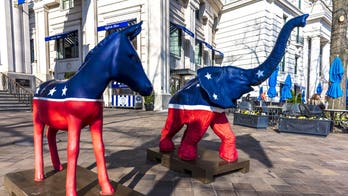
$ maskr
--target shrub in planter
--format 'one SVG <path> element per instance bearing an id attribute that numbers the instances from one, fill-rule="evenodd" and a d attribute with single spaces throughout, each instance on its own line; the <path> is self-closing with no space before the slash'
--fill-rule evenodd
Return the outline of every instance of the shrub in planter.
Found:
<path id="1" fill-rule="evenodd" d="M 151 95 L 147 96 L 144 97 L 144 102 L 145 110 L 148 111 L 153 111 L 154 109 L 154 93 L 151 93 Z"/>
<path id="2" fill-rule="evenodd" d="M 315 135 L 326 136 L 332 131 L 333 125 L 333 121 L 322 118 L 307 118 L 303 116 L 301 116 L 296 118 L 294 117 L 281 117 L 279 120 L 279 132 L 295 133 L 308 134 Z"/>

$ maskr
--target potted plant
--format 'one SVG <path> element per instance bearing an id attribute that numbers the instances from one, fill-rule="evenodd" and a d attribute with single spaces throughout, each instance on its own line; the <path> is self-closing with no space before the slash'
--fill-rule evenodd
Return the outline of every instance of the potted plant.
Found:
<path id="1" fill-rule="evenodd" d="M 259 129 L 259 128 L 263 128 L 263 129 L 267 128 L 269 120 L 269 116 L 264 114 L 263 113 L 262 111 L 258 111 L 254 110 L 252 104 L 249 102 L 240 102 L 238 106 L 239 112 L 235 112 L 234 115 L 233 125 L 239 125 L 251 127 Z"/>
<path id="2" fill-rule="evenodd" d="M 144 102 L 145 110 L 148 111 L 153 111 L 154 109 L 154 93 L 152 92 L 149 96 L 145 96 L 144 98 Z"/>

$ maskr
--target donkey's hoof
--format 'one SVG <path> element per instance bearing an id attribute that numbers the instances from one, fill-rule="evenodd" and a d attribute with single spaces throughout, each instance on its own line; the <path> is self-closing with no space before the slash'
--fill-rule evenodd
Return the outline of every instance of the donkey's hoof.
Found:
<path id="1" fill-rule="evenodd" d="M 167 139 L 162 139 L 164 140 L 160 141 L 159 147 L 161 152 L 170 152 L 174 150 L 175 148 L 174 144 L 171 140 Z"/>
<path id="2" fill-rule="evenodd" d="M 59 164 L 59 165 L 54 166 L 54 170 L 57 172 L 62 171 L 64 169 L 62 165 L 63 164 Z"/>

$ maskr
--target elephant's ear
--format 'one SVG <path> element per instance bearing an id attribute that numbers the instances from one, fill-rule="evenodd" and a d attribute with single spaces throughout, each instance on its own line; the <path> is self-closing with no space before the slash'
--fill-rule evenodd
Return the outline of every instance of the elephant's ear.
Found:
<path id="1" fill-rule="evenodd" d="M 224 67 L 205 67 L 197 71 L 198 78 L 202 89 L 206 92 L 210 102 L 212 102 L 215 106 L 223 108 L 227 108 L 236 107 L 236 101 L 244 94 L 253 90 L 250 86 L 249 80 L 244 72 L 246 70 L 235 67 L 229 66 Z"/>

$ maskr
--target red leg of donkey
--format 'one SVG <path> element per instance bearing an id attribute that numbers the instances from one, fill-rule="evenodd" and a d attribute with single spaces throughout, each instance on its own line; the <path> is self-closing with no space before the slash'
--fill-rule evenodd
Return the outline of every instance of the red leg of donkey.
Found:
<path id="1" fill-rule="evenodd" d="M 170 108 L 169 110 L 168 108 L 168 115 L 164 128 L 162 129 L 159 147 L 161 152 L 169 152 L 174 150 L 174 144 L 172 140 L 172 139 L 175 135 L 183 126 L 184 125 L 183 120 L 183 110 L 174 109 Z"/>
<path id="2" fill-rule="evenodd" d="M 114 192 L 114 190 L 111 184 L 110 184 L 106 168 L 105 158 L 104 153 L 105 153 L 102 135 L 102 119 L 99 119 L 90 126 L 94 151 L 96 159 L 98 174 L 98 180 L 102 190 L 101 194 L 104 195 L 112 195 Z"/>
<path id="3" fill-rule="evenodd" d="M 81 120 L 74 117 L 70 116 L 68 120 L 68 136 L 67 153 L 68 161 L 67 165 L 66 184 L 66 196 L 75 196 L 77 195 L 76 190 L 76 171 L 77 161 L 79 153 L 79 144 L 80 140 L 81 124 Z"/>
<path id="4" fill-rule="evenodd" d="M 51 157 L 51 159 L 53 166 L 56 171 L 62 171 L 63 169 L 63 167 L 60 161 L 58 153 L 56 139 L 56 135 L 58 131 L 59 130 L 49 127 L 46 134 L 47 136 L 48 143 Z"/>
<path id="5" fill-rule="evenodd" d="M 238 159 L 238 152 L 237 152 L 235 144 L 236 140 L 235 136 L 231 128 L 228 120 L 226 117 L 225 113 L 216 113 L 215 117 L 212 122 L 211 126 L 216 135 L 221 139 L 222 143 L 221 142 L 220 150 L 219 154 L 221 158 L 227 161 L 232 162 Z"/>
<path id="6" fill-rule="evenodd" d="M 42 138 L 43 140 L 44 123 L 41 122 L 38 115 L 37 107 L 37 103 L 34 99 L 33 106 L 33 115 L 34 135 L 34 159 L 35 169 L 34 180 L 37 181 L 42 181 L 44 178 L 44 172 L 43 153 Z"/>

